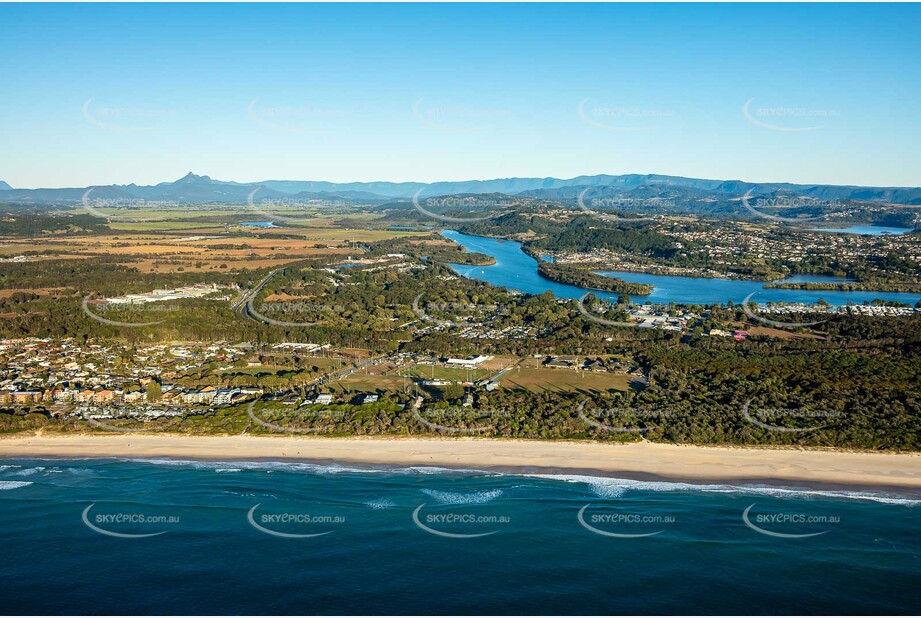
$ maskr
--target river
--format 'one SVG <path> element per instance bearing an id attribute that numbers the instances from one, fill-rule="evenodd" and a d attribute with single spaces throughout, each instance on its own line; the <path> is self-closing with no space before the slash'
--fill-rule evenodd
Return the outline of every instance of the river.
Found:
<path id="1" fill-rule="evenodd" d="M 755 293 L 751 300 L 757 302 L 813 303 L 821 299 L 833 305 L 860 304 L 876 299 L 905 302 L 913 305 L 921 299 L 921 294 L 862 291 L 851 292 L 765 289 L 766 282 L 746 280 L 659 275 L 616 271 L 598 271 L 602 274 L 634 282 L 651 284 L 655 287 L 649 296 L 632 295 L 634 302 L 694 304 L 741 303 L 750 293 Z M 462 245 L 470 252 L 482 253 L 493 257 L 497 262 L 492 266 L 450 265 L 460 275 L 530 294 L 538 294 L 549 291 L 562 298 L 579 298 L 589 290 L 580 287 L 553 282 L 537 274 L 537 261 L 522 250 L 519 242 L 467 235 L 451 230 L 443 232 L 444 236 Z M 783 280 L 787 282 L 841 282 L 847 280 L 839 278 L 799 275 Z M 592 291 L 596 296 L 616 300 L 618 295 Z"/>

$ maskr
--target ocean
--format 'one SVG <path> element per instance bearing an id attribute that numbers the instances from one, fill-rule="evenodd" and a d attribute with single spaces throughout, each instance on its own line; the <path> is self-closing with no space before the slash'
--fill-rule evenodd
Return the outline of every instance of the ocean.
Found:
<path id="1" fill-rule="evenodd" d="M 211 462 L 105 459 L 0 459 L 0 577 L 3 614 L 900 614 L 921 612 L 921 500 L 896 494 L 756 486 L 700 485 L 561 475 L 521 475 L 436 468 L 359 468 L 287 462 Z"/>

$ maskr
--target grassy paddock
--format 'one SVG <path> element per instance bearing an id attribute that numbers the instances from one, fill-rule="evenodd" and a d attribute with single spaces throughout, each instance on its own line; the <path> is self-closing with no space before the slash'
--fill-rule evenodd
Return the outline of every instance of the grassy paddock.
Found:
<path id="1" fill-rule="evenodd" d="M 561 392 L 588 391 L 628 390 L 632 376 L 626 374 L 585 372 L 568 369 L 540 368 L 525 368 L 517 367 L 506 373 L 499 379 L 499 383 L 505 388 L 526 390 L 533 392 L 542 392 L 546 391 Z"/>

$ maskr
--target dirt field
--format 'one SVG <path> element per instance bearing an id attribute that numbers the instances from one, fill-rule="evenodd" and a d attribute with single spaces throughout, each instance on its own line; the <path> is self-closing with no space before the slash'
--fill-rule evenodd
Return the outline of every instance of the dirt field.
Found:
<path id="1" fill-rule="evenodd" d="M 792 340 L 799 339 L 824 339 L 821 336 L 810 333 L 800 333 L 766 327 L 755 326 L 747 329 L 752 336 L 760 335 Z"/>
<path id="2" fill-rule="evenodd" d="M 330 389 L 335 392 L 372 392 L 380 390 L 392 392 L 402 390 L 404 383 L 403 378 L 393 375 L 367 375 L 363 372 L 353 374 L 339 381 L 330 384 Z M 411 380 L 407 379 L 405 383 L 409 386 L 413 385 Z"/>
<path id="3" fill-rule="evenodd" d="M 589 391 L 596 390 L 603 391 L 612 389 L 617 390 L 628 390 L 631 375 L 603 372 L 590 372 L 576 371 L 572 369 L 534 368 L 515 367 L 499 379 L 499 383 L 505 388 L 526 390 L 534 392 L 553 391 Z"/>

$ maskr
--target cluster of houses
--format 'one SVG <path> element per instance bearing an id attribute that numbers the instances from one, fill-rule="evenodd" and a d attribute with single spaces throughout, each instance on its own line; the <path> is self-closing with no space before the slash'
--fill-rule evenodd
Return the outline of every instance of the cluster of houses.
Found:
<path id="1" fill-rule="evenodd" d="M 17 404 L 28 405 L 36 403 L 79 404 L 140 404 L 147 403 L 219 406 L 231 405 L 260 396 L 263 392 L 263 388 L 253 387 L 225 389 L 208 386 L 201 389 L 190 389 L 169 384 L 160 387 L 161 393 L 152 399 L 144 389 L 125 391 L 121 389 L 108 389 L 104 388 L 86 389 L 65 387 L 40 390 L 0 390 L 0 404 Z"/>
<path id="2" fill-rule="evenodd" d="M 493 327 L 486 324 L 469 324 L 464 326 L 457 335 L 462 338 L 469 339 L 484 339 L 488 340 L 505 339 L 505 340 L 516 339 L 520 340 L 537 338 L 538 332 L 538 328 L 520 325 L 508 326 L 503 328 Z M 544 329 L 545 332 L 551 329 Z"/>
<path id="3" fill-rule="evenodd" d="M 262 393 L 262 389 L 255 387 L 220 388 L 213 386 L 192 388 L 170 383 L 174 378 L 189 370 L 213 363 L 217 370 L 230 370 L 250 352 L 245 346 L 232 346 L 226 343 L 212 344 L 183 343 L 136 346 L 114 342 L 79 342 L 72 339 L 26 338 L 0 340 L 0 404 L 28 405 L 42 403 L 67 405 L 142 404 L 154 399 L 163 404 L 228 405 Z M 148 395 L 148 385 L 156 381 L 155 394 Z"/>
<path id="4" fill-rule="evenodd" d="M 701 318 L 700 314 L 681 308 L 676 308 L 671 312 L 650 304 L 632 305 L 626 310 L 632 318 L 639 321 L 638 327 L 645 328 L 653 328 L 681 332 L 687 329 L 690 322 Z"/>
<path id="5" fill-rule="evenodd" d="M 801 230 L 796 234 L 782 233 L 778 234 L 739 223 L 724 222 L 719 226 L 713 226 L 706 229 L 688 229 L 684 225 L 663 226 L 657 231 L 674 239 L 678 248 L 708 264 L 700 267 L 682 267 L 639 260 L 630 253 L 595 247 L 589 252 L 554 252 L 552 256 L 557 263 L 587 265 L 606 269 L 666 275 L 743 279 L 747 276 L 732 269 L 740 263 L 750 259 L 796 263 L 821 255 L 834 256 L 839 260 L 851 259 L 882 260 L 893 255 L 903 255 L 908 262 L 921 263 L 921 246 L 916 235 L 902 235 L 865 236 L 853 234 L 828 233 L 815 230 Z"/>
<path id="6" fill-rule="evenodd" d="M 800 303 L 770 303 L 767 308 L 770 313 L 797 314 L 804 314 L 823 313 L 880 316 L 892 317 L 905 316 L 910 316 L 921 312 L 921 308 L 913 307 L 900 307 L 896 306 L 867 304 L 863 305 L 842 305 L 838 306 L 828 305 L 824 307 L 816 305 L 808 305 Z"/>

